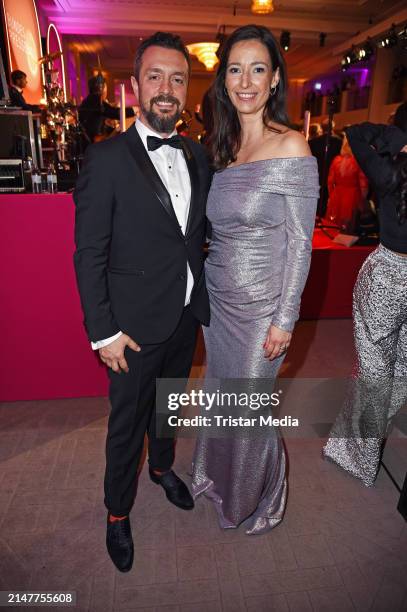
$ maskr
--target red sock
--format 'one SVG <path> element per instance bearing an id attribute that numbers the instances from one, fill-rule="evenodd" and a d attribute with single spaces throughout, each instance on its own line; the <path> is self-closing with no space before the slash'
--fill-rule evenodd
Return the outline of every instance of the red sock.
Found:
<path id="1" fill-rule="evenodd" d="M 127 519 L 127 515 L 122 517 L 118 517 L 111 514 L 109 514 L 109 522 L 112 522 L 124 520 L 126 517 Z"/>

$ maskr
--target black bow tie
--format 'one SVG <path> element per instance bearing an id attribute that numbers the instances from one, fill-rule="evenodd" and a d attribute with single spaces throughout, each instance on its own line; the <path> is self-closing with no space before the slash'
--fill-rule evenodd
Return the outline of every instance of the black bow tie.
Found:
<path id="1" fill-rule="evenodd" d="M 182 140 L 179 135 L 175 135 L 170 138 L 163 139 L 158 137 L 152 136 L 147 136 L 147 148 L 150 152 L 158 149 L 164 145 L 168 145 L 174 148 L 178 149 L 182 149 Z"/>

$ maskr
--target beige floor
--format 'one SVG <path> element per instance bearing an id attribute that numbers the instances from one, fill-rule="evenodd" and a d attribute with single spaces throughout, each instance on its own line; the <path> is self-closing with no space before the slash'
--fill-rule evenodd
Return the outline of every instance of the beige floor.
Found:
<path id="1" fill-rule="evenodd" d="M 0 590 L 77 591 L 77 610 L 166 612 L 267 611 L 360 611 L 393 612 L 407 610 L 407 525 L 396 509 L 399 494 L 385 472 L 381 470 L 375 486 L 369 489 L 320 457 L 329 405 L 314 406 L 309 436 L 286 438 L 290 464 L 288 505 L 283 523 L 267 535 L 247 537 L 242 530 L 220 530 L 211 503 L 200 498 L 193 513 L 184 512 L 168 504 L 161 489 L 148 480 L 144 466 L 137 499 L 131 516 L 136 551 L 134 569 L 126 575 L 115 571 L 105 551 L 105 511 L 102 500 L 104 444 L 108 405 L 106 398 L 11 403 L 0 405 Z M 351 322 L 343 320 L 299 323 L 282 375 L 316 379 L 338 378 L 349 374 L 352 358 Z M 188 482 L 193 439 L 180 439 L 177 446 L 176 471 Z M 202 346 L 197 352 L 192 376 L 197 377 L 204 371 Z M 400 437 L 395 461 L 405 459 L 407 440 Z"/>

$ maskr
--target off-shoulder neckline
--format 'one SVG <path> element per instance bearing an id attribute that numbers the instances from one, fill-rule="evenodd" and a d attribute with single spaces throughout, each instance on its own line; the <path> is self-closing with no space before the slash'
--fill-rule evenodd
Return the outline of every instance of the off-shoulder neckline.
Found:
<path id="1" fill-rule="evenodd" d="M 280 157 L 276 157 L 259 160 L 256 160 L 249 162 L 242 163 L 234 166 L 229 166 L 222 169 L 218 170 L 218 172 L 222 172 L 226 170 L 232 170 L 241 167 L 263 162 L 294 160 L 311 159 L 315 159 L 313 155 L 306 156 L 302 156 Z"/>

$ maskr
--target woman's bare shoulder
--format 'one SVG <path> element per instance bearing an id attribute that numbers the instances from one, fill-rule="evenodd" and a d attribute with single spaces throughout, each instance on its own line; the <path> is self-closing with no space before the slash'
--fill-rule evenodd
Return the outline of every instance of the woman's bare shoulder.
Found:
<path id="1" fill-rule="evenodd" d="M 287 131 L 281 134 L 280 147 L 281 157 L 302 157 L 311 156 L 312 154 L 305 138 L 300 132 L 291 129 L 287 129 Z"/>
<path id="2" fill-rule="evenodd" d="M 280 131 L 277 136 L 275 133 L 265 142 L 266 148 L 270 148 L 270 152 L 274 157 L 276 153 L 276 148 L 278 148 L 278 157 L 300 157 L 311 156 L 312 154 L 304 136 L 299 132 L 282 125 L 274 124 L 272 127 Z"/>

